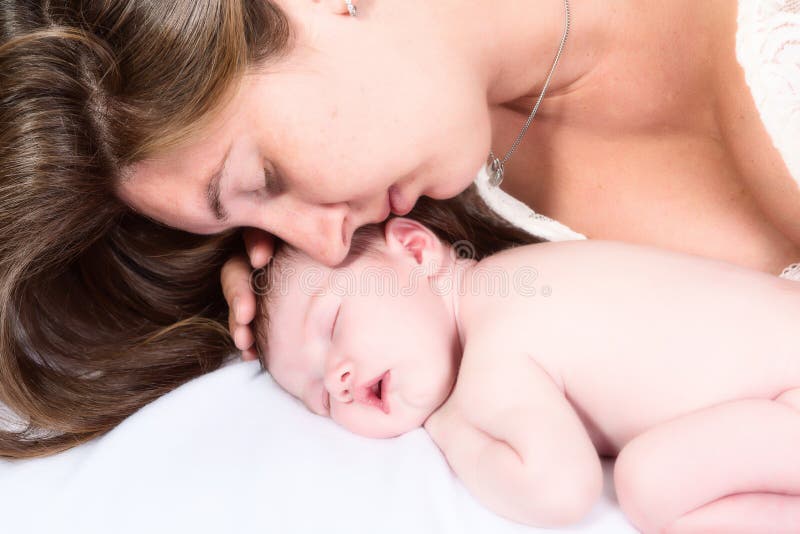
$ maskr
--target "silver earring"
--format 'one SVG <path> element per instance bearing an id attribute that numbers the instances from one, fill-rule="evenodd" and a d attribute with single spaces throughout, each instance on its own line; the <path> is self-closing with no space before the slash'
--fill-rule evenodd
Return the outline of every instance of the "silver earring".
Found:
<path id="1" fill-rule="evenodd" d="M 348 11 L 351 17 L 357 17 L 357 9 L 355 5 L 353 4 L 353 0 L 345 0 L 345 2 L 347 6 Z"/>

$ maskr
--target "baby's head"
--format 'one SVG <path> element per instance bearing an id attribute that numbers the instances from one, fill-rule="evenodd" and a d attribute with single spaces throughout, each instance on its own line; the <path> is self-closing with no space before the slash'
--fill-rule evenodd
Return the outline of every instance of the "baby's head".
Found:
<path id="1" fill-rule="evenodd" d="M 255 280 L 261 293 L 255 329 L 263 365 L 279 385 L 316 413 L 328 417 L 349 430 L 370 437 L 393 437 L 418 427 L 448 398 L 455 381 L 462 352 L 457 320 L 456 274 L 475 260 L 462 260 L 451 255 L 451 247 L 422 224 L 408 218 L 393 218 L 385 223 L 362 228 L 354 235 L 350 256 L 339 266 L 330 268 L 311 260 L 308 256 L 293 248 L 279 248 L 268 270 Z"/>

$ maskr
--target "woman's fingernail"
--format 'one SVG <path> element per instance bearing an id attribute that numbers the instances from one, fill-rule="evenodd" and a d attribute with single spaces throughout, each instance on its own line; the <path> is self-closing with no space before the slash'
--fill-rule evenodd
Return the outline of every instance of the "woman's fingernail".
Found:
<path id="1" fill-rule="evenodd" d="M 234 314 L 234 318 L 238 319 L 240 315 L 239 303 L 239 299 L 237 296 L 233 301 L 231 305 L 231 310 L 232 310 Z"/>
<path id="2" fill-rule="evenodd" d="M 244 336 L 246 335 L 243 328 L 240 327 L 235 329 L 233 336 L 236 347 L 240 350 L 244 350 L 249 347 L 244 346 Z"/>

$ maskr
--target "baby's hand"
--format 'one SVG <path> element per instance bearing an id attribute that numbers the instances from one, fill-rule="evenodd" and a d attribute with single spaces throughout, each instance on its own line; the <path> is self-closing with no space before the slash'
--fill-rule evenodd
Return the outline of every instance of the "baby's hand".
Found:
<path id="1" fill-rule="evenodd" d="M 452 469 L 476 498 L 494 512 L 515 521 L 539 527 L 559 527 L 575 523 L 584 517 L 595 503 L 602 490 L 602 468 L 593 444 L 577 414 L 561 390 L 546 371 L 530 358 L 528 352 L 516 350 L 502 339 L 497 339 L 497 327 L 483 322 L 480 328 L 473 328 L 471 340 L 466 343 L 456 384 L 446 403 L 424 425 L 446 457 Z"/>
<path id="2" fill-rule="evenodd" d="M 255 360 L 258 356 L 256 351 L 253 347 L 255 339 L 250 323 L 255 319 L 256 305 L 256 296 L 250 284 L 251 267 L 257 269 L 266 266 L 272 257 L 274 246 L 273 237 L 263 230 L 248 228 L 243 233 L 246 248 L 249 258 L 241 255 L 234 256 L 223 265 L 221 276 L 223 292 L 229 307 L 229 328 L 237 348 L 241 350 L 243 360 Z"/>
<path id="3" fill-rule="evenodd" d="M 454 471 L 458 474 L 460 469 L 471 467 L 483 449 L 490 445 L 495 439 L 472 424 L 464 415 L 456 400 L 451 396 L 444 405 L 431 415 L 425 423 L 424 427 L 433 440 L 444 454 Z"/>
<path id="4" fill-rule="evenodd" d="M 425 424 L 425 428 L 445 456 L 454 473 L 458 476 L 467 488 L 481 503 L 496 513 L 513 520 L 538 526 L 538 517 L 533 518 L 527 514 L 528 510 L 535 508 L 534 501 L 537 497 L 524 491 L 527 473 L 520 454 L 506 442 L 495 438 L 469 421 L 452 397 L 445 405 L 429 417 Z"/>

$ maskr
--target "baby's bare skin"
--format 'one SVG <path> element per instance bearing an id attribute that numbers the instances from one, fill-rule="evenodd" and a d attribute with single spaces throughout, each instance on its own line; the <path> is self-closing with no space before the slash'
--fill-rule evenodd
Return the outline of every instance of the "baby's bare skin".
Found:
<path id="1" fill-rule="evenodd" d="M 313 411 L 354 432 L 371 437 L 393 437 L 423 425 L 472 495 L 496 513 L 533 526 L 561 526 L 581 520 L 594 505 L 602 489 L 601 455 L 617 456 L 614 481 L 621 508 L 643 532 L 799 532 L 800 518 L 800 355 L 796 334 L 800 319 L 800 284 L 720 261 L 617 242 L 590 241 L 539 244 L 507 250 L 478 262 L 457 257 L 429 228 L 411 219 L 393 218 L 369 238 L 373 248 L 332 269 L 301 255 L 283 256 L 275 275 L 282 290 L 266 302 L 270 316 L 263 364 L 278 383 Z M 372 291 L 375 272 L 389 273 L 404 291 Z M 310 271 L 320 274 L 317 288 L 300 283 Z M 354 283 L 348 292 L 336 291 L 343 279 Z"/>
<path id="2" fill-rule="evenodd" d="M 780 533 L 800 524 L 800 351 L 797 333 L 800 322 L 800 284 L 719 262 L 611 242 L 549 243 L 502 252 L 474 265 L 463 279 L 465 293 L 457 302 L 464 354 L 454 390 L 447 401 L 424 425 L 443 451 L 454 470 L 477 497 L 501 515 L 538 525 L 555 525 L 579 519 L 593 503 L 602 488 L 599 455 L 619 455 L 614 477 L 621 506 L 637 526 L 645 531 L 702 532 L 710 524 L 729 532 L 762 529 Z M 469 288 L 480 270 L 510 273 L 509 280 L 523 266 L 537 269 L 536 297 L 511 290 L 505 295 Z"/>

